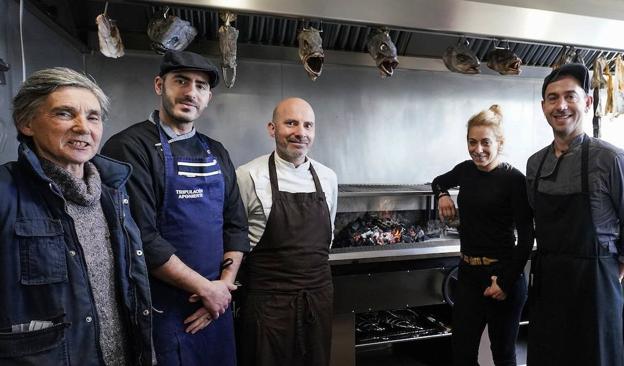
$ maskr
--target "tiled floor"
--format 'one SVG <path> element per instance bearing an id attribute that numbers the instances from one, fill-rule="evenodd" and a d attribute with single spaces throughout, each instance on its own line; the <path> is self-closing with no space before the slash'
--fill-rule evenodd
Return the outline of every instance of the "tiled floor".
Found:
<path id="1" fill-rule="evenodd" d="M 450 337 L 400 343 L 374 348 L 358 349 L 356 358 L 357 366 L 447 366 L 451 365 L 451 354 Z M 479 360 L 480 366 L 493 366 L 491 355 L 489 348 L 489 340 L 485 331 L 481 343 L 479 354 Z M 521 327 L 520 333 L 517 345 L 517 356 L 518 366 L 526 364 L 526 327 Z"/>

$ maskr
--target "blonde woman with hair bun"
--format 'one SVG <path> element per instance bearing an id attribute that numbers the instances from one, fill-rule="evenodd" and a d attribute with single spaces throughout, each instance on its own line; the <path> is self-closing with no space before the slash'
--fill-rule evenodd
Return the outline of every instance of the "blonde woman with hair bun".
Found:
<path id="1" fill-rule="evenodd" d="M 452 338 L 454 366 L 478 366 L 478 352 L 481 335 L 487 324 L 494 364 L 498 366 L 516 366 L 515 346 L 521 313 L 527 297 L 527 286 L 523 271 L 532 247 L 534 237 L 532 215 L 528 202 L 524 175 L 509 164 L 500 161 L 500 154 L 504 146 L 503 117 L 500 105 L 493 106 L 472 116 L 467 123 L 467 148 L 471 159 L 458 164 L 450 171 L 435 178 L 432 184 L 433 191 L 438 200 L 439 215 L 442 220 L 452 220 L 459 214 L 461 256 L 453 312 L 453 331 Z M 447 191 L 452 187 L 460 187 L 457 201 L 459 210 Z"/>

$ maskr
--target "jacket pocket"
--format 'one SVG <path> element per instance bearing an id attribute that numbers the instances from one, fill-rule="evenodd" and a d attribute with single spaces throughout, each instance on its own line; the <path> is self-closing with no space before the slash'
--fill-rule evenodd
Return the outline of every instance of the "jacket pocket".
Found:
<path id="1" fill-rule="evenodd" d="M 24 285 L 37 285 L 57 283 L 67 281 L 67 274 L 66 251 L 63 233 L 63 228 L 59 220 L 45 219 L 18 219 L 15 225 L 15 231 L 18 239 L 20 251 L 21 283 Z"/>
<path id="2" fill-rule="evenodd" d="M 10 366 L 8 365 L 56 366 L 69 365 L 67 350 L 65 339 L 65 330 L 69 325 L 69 323 L 59 323 L 45 329 L 33 331 L 17 333 L 8 333 L 0 332 L 0 364 Z"/>

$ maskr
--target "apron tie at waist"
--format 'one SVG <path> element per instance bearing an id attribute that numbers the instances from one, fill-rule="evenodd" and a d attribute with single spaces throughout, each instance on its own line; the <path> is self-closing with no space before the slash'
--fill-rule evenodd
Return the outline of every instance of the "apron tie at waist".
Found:
<path id="1" fill-rule="evenodd" d="M 306 345 L 307 324 L 315 323 L 316 319 L 310 303 L 310 293 L 306 290 L 299 290 L 291 303 L 291 307 L 295 306 L 296 316 L 296 340 L 302 355 L 307 354 Z"/>

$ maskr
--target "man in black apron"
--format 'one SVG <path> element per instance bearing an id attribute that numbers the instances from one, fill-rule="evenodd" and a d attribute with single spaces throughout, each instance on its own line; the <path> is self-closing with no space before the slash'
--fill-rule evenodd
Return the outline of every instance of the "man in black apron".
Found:
<path id="1" fill-rule="evenodd" d="M 299 365 L 322 366 L 329 364 L 333 307 L 333 289 L 328 257 L 336 209 L 337 189 L 336 175 L 332 170 L 309 158 L 307 153 L 313 142 L 315 133 L 315 115 L 310 105 L 300 98 L 289 98 L 279 103 L 268 126 L 269 135 L 276 141 L 276 152 L 258 158 L 238 168 L 237 173 L 242 198 L 247 210 L 251 242 L 255 245 L 243 264 L 245 274 L 242 278 L 244 291 L 240 313 L 239 354 L 240 365 L 274 366 L 279 365 L 295 366 Z"/>
<path id="2" fill-rule="evenodd" d="M 583 365 L 592 366 L 624 366 L 622 315 L 623 306 L 621 281 L 624 257 L 621 232 L 624 221 L 624 151 L 603 141 L 584 135 L 581 121 L 592 105 L 592 97 L 587 94 L 589 90 L 589 71 L 582 64 L 568 64 L 553 72 L 545 78 L 542 91 L 543 97 L 542 106 L 544 114 L 553 131 L 554 142 L 531 157 L 527 164 L 527 185 L 535 216 L 537 252 L 532 264 L 529 301 L 530 319 L 527 365 L 533 366 Z"/>
<path id="3" fill-rule="evenodd" d="M 234 280 L 243 254 L 249 247 L 246 228 L 246 220 L 235 177 L 234 169 L 227 152 L 220 143 L 196 131 L 193 124 L 206 107 L 212 95 L 211 91 L 218 83 L 218 71 L 205 57 L 189 52 L 170 52 L 163 57 L 160 73 L 155 79 L 155 91 L 161 98 L 160 108 L 151 115 L 149 120 L 132 126 L 111 138 L 103 149 L 104 154 L 133 164 L 133 175 L 129 182 L 130 204 L 140 229 L 149 269 L 153 307 L 153 338 L 158 364 L 166 366 L 195 366 L 207 365 L 236 366 L 236 359 L 232 313 L 229 307 L 231 298 L 230 291 L 235 290 Z"/>

